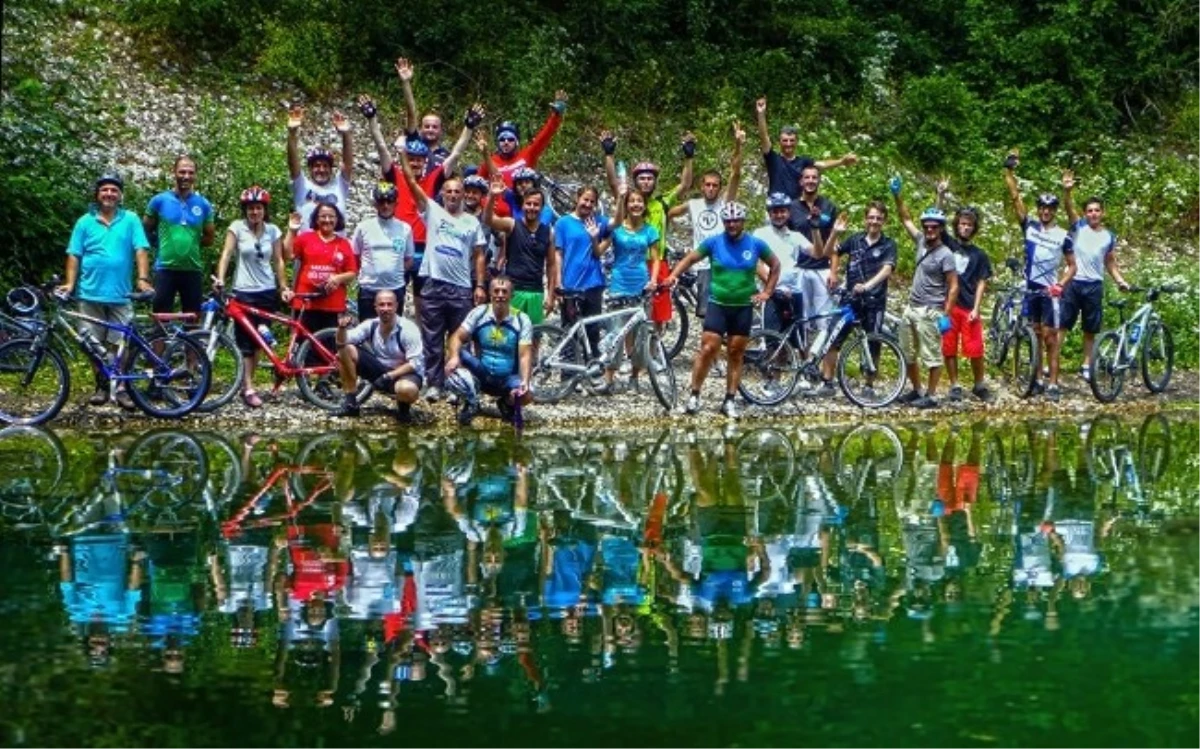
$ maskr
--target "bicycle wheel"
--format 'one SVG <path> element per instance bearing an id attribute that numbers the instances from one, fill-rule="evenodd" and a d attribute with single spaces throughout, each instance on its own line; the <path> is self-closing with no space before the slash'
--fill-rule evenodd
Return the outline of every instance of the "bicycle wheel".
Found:
<path id="1" fill-rule="evenodd" d="M 748 432 L 739 439 L 735 448 L 740 470 L 740 483 L 746 499 L 768 500 L 788 498 L 789 487 L 795 473 L 795 451 L 788 437 L 777 429 L 769 428 L 759 428 Z"/>
<path id="2" fill-rule="evenodd" d="M 799 375 L 799 357 L 790 344 L 777 332 L 766 330 L 752 331 L 745 351 L 741 379 L 738 386 L 739 393 L 750 402 L 762 406 L 776 405 L 790 396 L 796 385 Z"/>
<path id="3" fill-rule="evenodd" d="M 994 366 L 1002 366 L 1007 350 L 1006 344 L 1009 331 L 1008 316 L 1006 312 L 1006 297 L 1003 296 L 995 300 L 988 326 L 986 330 L 985 349 L 987 362 Z"/>
<path id="4" fill-rule="evenodd" d="M 304 339 L 295 350 L 294 364 L 308 370 L 296 374 L 297 383 L 302 396 L 311 403 L 326 411 L 338 411 L 344 400 L 344 396 L 336 352 L 336 329 L 328 328 L 313 333 L 312 339 Z M 372 384 L 359 377 L 356 387 L 356 399 L 360 404 L 366 401 L 373 390 Z"/>
<path id="5" fill-rule="evenodd" d="M 534 327 L 534 337 L 540 339 L 537 355 L 530 377 L 530 391 L 534 400 L 540 403 L 556 403 L 573 390 L 581 374 L 564 371 L 558 367 L 563 364 L 573 365 L 582 363 L 582 352 L 577 341 L 574 346 L 564 346 L 566 339 L 564 330 L 556 325 L 540 324 Z"/>
<path id="6" fill-rule="evenodd" d="M 1103 403 L 1110 403 L 1115 400 L 1122 390 L 1126 368 L 1121 362 L 1122 334 L 1117 331 L 1108 331 L 1100 335 L 1094 345 L 1093 364 L 1088 382 L 1096 399 Z"/>
<path id="7" fill-rule="evenodd" d="M 1108 481 L 1112 480 L 1120 469 L 1120 462 L 1117 457 L 1121 452 L 1129 449 L 1125 434 L 1126 430 L 1119 419 L 1111 415 L 1100 415 L 1090 422 L 1085 443 L 1087 462 L 1093 480 Z"/>
<path id="8" fill-rule="evenodd" d="M 1144 383 L 1151 393 L 1158 394 L 1166 390 L 1172 375 L 1174 350 L 1172 336 L 1169 329 L 1159 319 L 1152 319 L 1148 325 L 1142 341 L 1141 360 L 1141 372 Z"/>
<path id="9" fill-rule="evenodd" d="M 1163 415 L 1155 413 L 1146 417 L 1139 429 L 1138 440 L 1138 470 L 1144 482 L 1155 482 L 1162 477 L 1170 463 L 1171 453 L 1171 439 L 1169 422 Z"/>
<path id="10" fill-rule="evenodd" d="M 67 461 L 66 450 L 59 438 L 50 431 L 34 426 L 11 426 L 0 430 L 0 501 L 11 501 L 16 498 L 41 498 L 50 495 L 60 483 Z"/>
<path id="11" fill-rule="evenodd" d="M 211 381 L 211 366 L 202 346 L 186 334 L 178 334 L 165 340 L 161 355 L 156 355 L 149 345 L 144 347 L 131 340 L 122 368 L 123 374 L 139 376 L 126 380 L 126 388 L 135 404 L 146 414 L 158 418 L 179 418 L 193 411 L 206 397 Z"/>
<path id="12" fill-rule="evenodd" d="M 899 473 L 903 463 L 903 449 L 900 439 L 893 429 L 885 425 L 863 424 L 849 431 L 840 441 L 834 452 L 834 471 L 837 482 L 844 490 L 856 496 L 862 489 L 861 483 L 873 473 L 877 483 L 891 482 Z"/>
<path id="13" fill-rule="evenodd" d="M 1041 364 L 1040 357 L 1040 346 L 1032 329 L 1023 325 L 1014 329 L 1008 337 L 1004 345 L 1007 357 L 1007 362 L 1002 371 L 1002 377 L 1016 393 L 1020 397 L 1025 398 L 1032 394 L 1039 377 Z"/>
<path id="14" fill-rule="evenodd" d="M 684 348 L 689 331 L 689 325 L 688 310 L 680 294 L 672 294 L 673 313 L 670 320 L 664 326 L 661 335 L 669 359 L 673 360 Z"/>
<path id="15" fill-rule="evenodd" d="M 211 367 L 211 382 L 208 395 L 196 409 L 201 412 L 208 413 L 223 407 L 232 401 L 240 391 L 244 376 L 245 362 L 232 336 L 227 332 L 217 329 L 207 331 L 198 331 L 191 334 L 205 350 Z"/>
<path id="16" fill-rule="evenodd" d="M 650 323 L 644 323 L 642 333 L 645 337 L 644 342 L 648 373 L 652 388 L 658 400 L 665 410 L 669 412 L 675 408 L 678 396 L 676 379 L 673 364 L 663 341 Z"/>
<path id="17" fill-rule="evenodd" d="M 224 435 L 212 432 L 198 432 L 193 435 L 204 449 L 208 463 L 208 478 L 205 485 L 205 500 L 214 510 L 232 502 L 243 480 L 242 467 L 239 451 L 232 446 Z"/>
<path id="18" fill-rule="evenodd" d="M 335 500 L 340 500 L 353 493 L 356 488 L 368 488 L 373 480 L 372 455 L 369 445 L 361 435 L 353 432 L 328 432 L 308 441 L 300 449 L 297 456 L 295 469 L 290 474 L 288 480 L 299 502 L 317 492 L 322 482 L 331 482 L 335 490 Z"/>
<path id="19" fill-rule="evenodd" d="M 842 347 L 837 364 L 837 376 L 840 387 L 850 401 L 861 408 L 876 408 L 888 405 L 900 396 L 906 382 L 906 361 L 900 346 L 889 337 L 873 334 L 864 334 L 857 328 L 850 340 Z"/>
<path id="20" fill-rule="evenodd" d="M 670 431 L 666 430 L 659 436 L 646 455 L 643 487 L 639 499 L 650 502 L 659 494 L 665 495 L 670 503 L 676 502 L 683 490 L 685 483 L 682 465 L 669 439 Z M 581 495 L 577 495 L 572 499 L 578 499 Z"/>
<path id="21" fill-rule="evenodd" d="M 179 506 L 200 498 L 209 477 L 209 463 L 205 452 L 199 441 L 187 433 L 171 429 L 161 429 L 146 433 L 133 444 L 115 475 L 119 488 L 137 493 L 147 505 L 158 508 Z"/>
<path id="22" fill-rule="evenodd" d="M 0 422 L 17 425 L 35 425 L 44 423 L 54 418 L 65 404 L 69 393 L 70 381 L 69 371 L 61 356 L 51 348 L 37 348 L 33 339 L 15 338 L 0 346 Z"/>

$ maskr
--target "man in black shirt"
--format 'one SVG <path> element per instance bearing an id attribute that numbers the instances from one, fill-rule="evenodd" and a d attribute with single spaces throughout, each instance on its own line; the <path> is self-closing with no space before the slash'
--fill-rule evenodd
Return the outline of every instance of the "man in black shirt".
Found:
<path id="1" fill-rule="evenodd" d="M 801 170 L 807 166 L 814 166 L 823 171 L 834 167 L 857 164 L 857 156 L 853 153 L 848 153 L 838 159 L 817 161 L 808 156 L 797 154 L 798 134 L 796 128 L 791 126 L 784 126 L 781 130 L 779 138 L 780 152 L 776 152 L 773 148 L 766 120 L 767 99 L 763 97 L 756 101 L 756 116 L 761 147 L 765 162 L 768 176 L 768 194 L 781 192 L 793 199 L 799 198 Z"/>
<path id="2" fill-rule="evenodd" d="M 985 384 L 984 345 L 981 317 L 982 302 L 987 283 L 992 275 L 991 263 L 985 252 L 971 242 L 979 230 L 980 219 L 978 211 L 972 207 L 962 207 L 956 212 L 954 220 L 954 239 L 948 243 L 954 253 L 959 282 L 957 299 L 950 315 L 951 329 L 942 335 L 943 354 L 950 383 L 949 400 L 962 400 L 963 392 L 958 382 L 957 359 L 961 345 L 961 353 L 970 360 L 973 377 L 972 394 L 982 400 L 988 400 L 989 392 Z"/>

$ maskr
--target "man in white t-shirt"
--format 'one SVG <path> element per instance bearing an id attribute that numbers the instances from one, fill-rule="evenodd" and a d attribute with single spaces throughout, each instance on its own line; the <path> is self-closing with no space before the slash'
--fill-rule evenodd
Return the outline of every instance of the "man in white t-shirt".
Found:
<path id="1" fill-rule="evenodd" d="M 692 248 L 699 247 L 703 241 L 724 231 L 723 224 L 719 217 L 719 211 L 725 203 L 736 199 L 740 183 L 742 162 L 742 146 L 747 136 L 736 121 L 734 127 L 734 148 L 731 166 L 731 176 L 727 187 L 723 185 L 723 177 L 718 170 L 710 170 L 701 175 L 700 196 L 668 209 L 668 220 L 687 214 L 692 228 Z M 707 310 L 711 277 L 711 263 L 706 257 L 695 265 L 696 275 L 697 316 L 703 318 Z"/>
<path id="2" fill-rule="evenodd" d="M 370 380 L 379 392 L 397 399 L 397 418 L 403 423 L 411 422 L 411 405 L 419 396 L 423 375 L 422 338 L 415 324 L 397 314 L 398 302 L 395 292 L 384 290 L 375 295 L 376 319 L 366 320 L 347 330 L 349 319 L 347 315 L 340 316 L 336 336 L 340 369 L 344 393 L 344 404 L 337 414 L 345 416 L 355 416 L 360 412 L 356 396 L 356 385 L 359 377 Z"/>
<path id="3" fill-rule="evenodd" d="M 292 185 L 294 210 L 301 214 L 302 226 L 309 226 L 311 214 L 319 199 L 331 197 L 342 214 L 346 214 L 349 191 L 353 170 L 353 152 L 350 121 L 340 112 L 334 112 L 332 119 L 335 130 L 340 134 L 342 145 L 340 170 L 334 170 L 334 153 L 321 146 L 316 146 L 308 150 L 305 157 L 308 173 L 304 173 L 301 168 L 298 133 L 303 122 L 304 108 L 294 105 L 289 111 L 287 125 L 287 153 L 289 172 Z"/>
<path id="4" fill-rule="evenodd" d="M 375 317 L 375 296 L 382 291 L 392 291 L 398 300 L 404 300 L 406 272 L 412 267 L 415 248 L 412 229 L 394 215 L 397 198 L 397 187 L 389 182 L 378 182 L 373 190 L 373 194 L 377 215 L 361 221 L 354 232 L 351 243 L 355 255 L 359 258 L 358 295 L 358 314 L 360 321 Z"/>

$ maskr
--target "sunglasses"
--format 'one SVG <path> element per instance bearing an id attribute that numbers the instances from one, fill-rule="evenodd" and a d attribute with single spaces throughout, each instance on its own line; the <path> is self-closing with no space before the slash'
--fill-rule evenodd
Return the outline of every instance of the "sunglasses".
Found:
<path id="1" fill-rule="evenodd" d="M 503 136 L 499 138 L 498 137 L 497 142 L 515 142 L 518 140 L 514 137 L 510 136 Z"/>

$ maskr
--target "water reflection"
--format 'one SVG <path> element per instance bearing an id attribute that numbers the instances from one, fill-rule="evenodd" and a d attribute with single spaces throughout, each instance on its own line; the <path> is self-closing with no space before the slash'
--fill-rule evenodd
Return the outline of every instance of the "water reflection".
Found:
<path id="1" fill-rule="evenodd" d="M 197 688 L 218 689 L 246 667 L 276 710 L 338 710 L 346 725 L 384 734 L 395 732 L 406 709 L 466 710 L 502 685 L 507 704 L 545 714 L 561 708 L 566 697 L 632 673 L 653 684 L 689 683 L 718 698 L 789 653 L 833 654 L 859 683 L 874 683 L 888 647 L 912 654 L 969 636 L 988 644 L 995 659 L 1039 632 L 1102 627 L 1102 609 L 1121 609 L 1131 597 L 1162 615 L 1146 626 L 1191 625 L 1193 650 L 1196 597 L 1195 544 L 1163 541 L 1180 529 L 1195 530 L 1196 425 L 1152 415 L 1132 424 L 1108 416 L 1082 421 L 859 427 L 848 430 L 777 427 L 732 431 L 675 429 L 652 433 L 448 437 L 333 433 L 306 439 L 242 438 L 161 430 L 133 438 L 80 437 L 21 427 L 0 432 L 0 505 L 5 531 L 26 541 L 29 555 L 47 547 L 59 585 L 52 599 L 88 669 L 103 672 L 127 656 L 170 676 L 200 668 L 214 678 Z M 80 663 L 57 652 L 41 667 L 71 671 Z"/>

